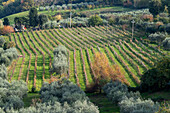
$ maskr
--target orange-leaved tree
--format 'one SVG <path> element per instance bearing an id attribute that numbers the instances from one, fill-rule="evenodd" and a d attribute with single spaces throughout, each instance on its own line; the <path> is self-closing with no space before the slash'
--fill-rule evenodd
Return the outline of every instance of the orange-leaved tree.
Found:
<path id="1" fill-rule="evenodd" d="M 94 57 L 94 61 L 92 63 L 92 68 L 94 71 L 95 75 L 94 79 L 94 83 L 90 84 L 88 88 L 87 87 L 87 91 L 92 92 L 98 91 L 99 90 L 101 94 L 101 90 L 104 85 L 111 80 L 114 81 L 118 80 L 128 85 L 129 85 L 129 82 L 125 79 L 124 74 L 121 70 L 119 66 L 115 64 L 114 65 L 110 65 L 108 60 L 105 54 L 97 52 L 98 53 L 95 53 Z"/>
<path id="2" fill-rule="evenodd" d="M 0 29 L 0 34 L 6 35 L 5 34 L 13 33 L 14 32 L 14 28 L 10 26 L 4 26 L 3 29 Z"/>

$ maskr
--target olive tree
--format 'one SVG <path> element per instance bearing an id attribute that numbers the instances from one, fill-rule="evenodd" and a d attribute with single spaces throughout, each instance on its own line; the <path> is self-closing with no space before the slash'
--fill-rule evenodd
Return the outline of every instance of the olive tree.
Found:
<path id="1" fill-rule="evenodd" d="M 4 107 L 2 108 L 6 110 L 5 111 L 8 109 L 15 108 L 13 109 L 18 109 L 24 106 L 22 99 L 27 93 L 28 88 L 27 87 L 26 83 L 22 81 L 12 81 L 10 84 L 7 80 L 7 71 L 6 66 L 9 66 L 13 60 L 17 58 L 18 56 L 18 54 L 16 48 L 10 48 L 5 50 L 2 48 L 0 48 L 0 107 Z M 2 47 L 4 43 L 6 43 L 4 39 L 2 38 L 0 38 L 1 45 Z"/>
<path id="2" fill-rule="evenodd" d="M 52 73 L 56 73 L 56 75 L 60 75 L 61 78 L 61 74 L 63 74 L 67 73 L 68 69 L 68 63 L 67 59 L 68 55 L 67 50 L 64 46 L 60 45 L 58 47 L 54 49 L 53 53 L 54 55 L 54 59 L 52 65 L 52 69 L 49 71 Z"/>

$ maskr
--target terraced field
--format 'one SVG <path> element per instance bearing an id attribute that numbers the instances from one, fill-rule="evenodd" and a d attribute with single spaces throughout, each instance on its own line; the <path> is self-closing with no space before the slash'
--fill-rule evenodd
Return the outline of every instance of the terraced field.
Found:
<path id="1" fill-rule="evenodd" d="M 15 42 L 18 52 L 22 56 L 15 60 L 9 68 L 8 66 L 8 76 L 9 80 L 23 80 L 27 82 L 29 90 L 31 90 L 32 86 L 35 86 L 37 90 L 40 90 L 42 84 L 45 79 L 49 79 L 51 76 L 49 72 L 53 58 L 53 50 L 57 45 L 61 44 L 65 46 L 69 51 L 69 70 L 68 75 L 70 80 L 77 84 L 83 89 L 85 89 L 87 85 L 93 81 L 94 76 L 96 76 L 92 68 L 93 56 L 96 52 L 101 52 L 107 55 L 108 59 L 111 64 L 118 64 L 124 73 L 126 78 L 131 86 L 137 86 L 140 82 L 140 78 L 143 72 L 147 70 L 154 65 L 154 62 L 160 57 L 164 55 L 161 51 L 151 46 L 150 46 L 138 37 L 141 33 L 137 30 L 134 35 L 136 39 L 132 41 L 131 36 L 130 30 L 122 31 L 120 26 L 97 26 L 95 27 L 73 28 L 54 29 L 37 31 L 23 32 L 14 33 L 9 36 L 9 40 Z"/>

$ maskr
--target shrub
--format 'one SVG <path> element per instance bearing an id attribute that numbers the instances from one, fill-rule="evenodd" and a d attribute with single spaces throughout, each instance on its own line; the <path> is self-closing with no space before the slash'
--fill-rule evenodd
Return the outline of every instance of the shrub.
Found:
<path id="1" fill-rule="evenodd" d="M 50 29 L 48 28 L 53 28 L 57 27 L 57 22 L 55 21 L 50 21 L 46 22 L 44 25 L 43 23 L 43 28 Z"/>
<path id="2" fill-rule="evenodd" d="M 155 33 L 157 30 L 155 26 L 153 24 L 152 26 L 148 26 L 146 29 L 146 32 L 149 33 Z"/>
<path id="3" fill-rule="evenodd" d="M 51 84 L 45 83 L 43 85 L 40 91 L 42 102 L 47 102 L 51 101 L 53 102 L 57 101 L 61 103 L 67 102 L 69 104 L 73 104 L 74 102 L 79 100 L 80 101 L 89 100 L 88 97 L 86 97 L 85 93 L 80 89 L 81 88 L 71 82 L 65 79 L 61 79 L 63 80 L 60 80 L 56 82 L 52 82 Z"/>
<path id="4" fill-rule="evenodd" d="M 8 89 L 9 89 L 9 94 L 11 95 L 15 95 L 22 99 L 24 97 L 27 95 L 28 87 L 27 89 L 27 84 L 23 81 L 12 81 Z"/>
<path id="5" fill-rule="evenodd" d="M 149 14 L 145 14 L 140 18 L 144 21 L 151 21 L 149 22 L 153 21 L 153 16 L 151 14 L 147 15 Z"/>
<path id="6" fill-rule="evenodd" d="M 12 109 L 10 108 L 18 109 L 23 107 L 24 106 L 24 102 L 17 96 L 14 95 L 13 97 L 12 95 L 8 97 L 6 101 L 6 103 L 4 107 L 6 109 Z"/>
<path id="7" fill-rule="evenodd" d="M 113 82 L 111 81 L 110 83 L 106 84 L 103 88 L 104 92 L 106 93 L 108 98 L 112 100 L 113 103 L 117 103 L 121 101 L 126 97 L 124 96 L 129 97 L 139 98 L 141 96 L 137 96 L 140 95 L 136 93 L 136 94 L 131 93 L 133 92 L 128 93 L 128 89 L 127 86 L 118 81 Z"/>
<path id="8" fill-rule="evenodd" d="M 1 77 L 0 78 L 0 88 L 8 88 L 10 85 L 10 83 L 6 80 Z M 0 70 L 0 72 L 1 72 L 1 71 Z"/>
<path id="9" fill-rule="evenodd" d="M 164 25 L 162 22 L 158 21 L 159 22 L 155 22 L 157 23 L 155 24 L 157 28 L 162 25 Z"/>
<path id="10" fill-rule="evenodd" d="M 159 108 L 159 104 L 157 103 L 155 103 L 151 100 L 142 100 L 142 99 L 139 92 L 128 92 L 128 90 L 127 86 L 118 81 L 113 82 L 111 81 L 110 83 L 106 84 L 103 88 L 104 91 L 109 99 L 112 100 L 113 103 L 119 103 L 120 108 L 120 112 L 123 113 L 155 113 Z"/>
<path id="11" fill-rule="evenodd" d="M 0 78 L 5 79 L 6 81 L 7 77 L 7 72 L 6 67 L 3 63 L 1 66 L 0 64 Z"/>
<path id="12" fill-rule="evenodd" d="M 92 26 L 98 25 L 102 25 L 103 24 L 103 20 L 97 15 L 93 16 L 91 16 L 88 21 L 88 24 Z"/>
<path id="13" fill-rule="evenodd" d="M 2 109 L 0 109 L 0 111 L 1 113 L 5 113 L 5 112 L 8 113 L 85 113 L 83 112 L 88 113 L 99 113 L 98 107 L 94 106 L 95 105 L 86 101 L 80 102 L 81 101 L 77 101 L 71 106 L 67 103 L 62 104 L 56 101 L 55 103 L 50 102 L 46 103 L 39 103 L 35 106 L 36 107 L 32 106 L 28 108 L 22 108 L 18 110 L 8 109 L 4 112 L 4 110 Z"/>
<path id="14" fill-rule="evenodd" d="M 164 48 L 164 49 L 169 50 L 170 50 L 170 37 L 167 37 L 162 43 L 162 44 Z"/>
<path id="15" fill-rule="evenodd" d="M 5 43 L 6 42 L 4 37 L 0 37 L 0 47 L 3 47 Z"/>
<path id="16" fill-rule="evenodd" d="M 50 73 L 56 73 L 56 75 L 60 75 L 61 77 L 61 74 L 66 74 L 68 70 L 68 59 L 67 61 L 68 57 L 67 59 L 68 55 L 67 50 L 65 46 L 60 45 L 55 48 L 53 54 L 54 52 L 54 59 L 52 65 L 52 70 L 51 68 Z"/>
<path id="17" fill-rule="evenodd" d="M 15 48 L 11 48 L 4 50 L 1 48 L 1 53 L 0 60 L 0 64 L 4 64 L 5 66 L 9 66 L 11 64 L 12 60 L 17 58 L 18 54 L 16 49 Z"/>
<path id="18" fill-rule="evenodd" d="M 166 31 L 169 35 L 170 33 L 170 24 L 169 22 L 166 26 Z"/>
<path id="19" fill-rule="evenodd" d="M 161 17 L 160 16 L 159 21 L 161 21 L 165 24 L 168 24 L 170 21 L 169 17 Z"/>
<path id="20" fill-rule="evenodd" d="M 165 32 L 165 27 L 166 29 L 165 25 L 162 25 L 158 27 L 160 33 L 161 32 Z"/>
<path id="21" fill-rule="evenodd" d="M 155 34 L 150 34 L 148 37 L 151 42 L 161 42 L 167 37 L 162 33 L 153 33 Z"/>
<path id="22" fill-rule="evenodd" d="M 120 111 L 122 113 L 156 113 L 154 112 L 158 111 L 159 107 L 159 104 L 158 103 L 154 103 L 153 101 L 149 99 L 150 100 L 141 100 L 140 98 L 136 99 L 132 98 L 125 98 L 125 99 L 120 102 L 119 101 Z"/>
<path id="23" fill-rule="evenodd" d="M 170 62 L 170 58 L 166 57 L 168 58 L 164 58 L 159 61 L 154 68 L 151 69 L 144 73 L 141 78 L 141 87 L 140 85 L 141 91 L 157 91 L 162 90 L 166 88 L 167 88 L 168 82 L 169 84 L 170 76 L 169 77 L 170 70 L 170 66 L 169 68 L 170 64 L 169 66 Z"/>
<path id="24" fill-rule="evenodd" d="M 127 24 L 129 24 L 129 20 L 120 19 L 118 23 L 122 25 Z"/>

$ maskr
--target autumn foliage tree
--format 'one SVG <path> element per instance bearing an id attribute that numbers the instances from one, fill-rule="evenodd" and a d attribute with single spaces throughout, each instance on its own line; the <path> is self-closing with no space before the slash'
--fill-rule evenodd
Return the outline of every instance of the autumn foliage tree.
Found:
<path id="1" fill-rule="evenodd" d="M 94 58 L 94 60 L 92 64 L 92 67 L 96 76 L 94 79 L 95 79 L 94 83 L 90 84 L 88 88 L 87 87 L 87 91 L 92 92 L 94 92 L 99 90 L 101 94 L 101 90 L 103 86 L 111 80 L 114 81 L 118 80 L 125 84 L 129 85 L 128 81 L 125 79 L 124 74 L 121 70 L 119 66 L 115 64 L 114 65 L 110 65 L 108 60 L 105 54 L 101 53 L 95 53 Z"/>
<path id="2" fill-rule="evenodd" d="M 5 34 L 13 33 L 14 31 L 13 27 L 9 26 L 4 26 L 4 27 L 0 29 L 0 34 L 6 35 Z"/>

